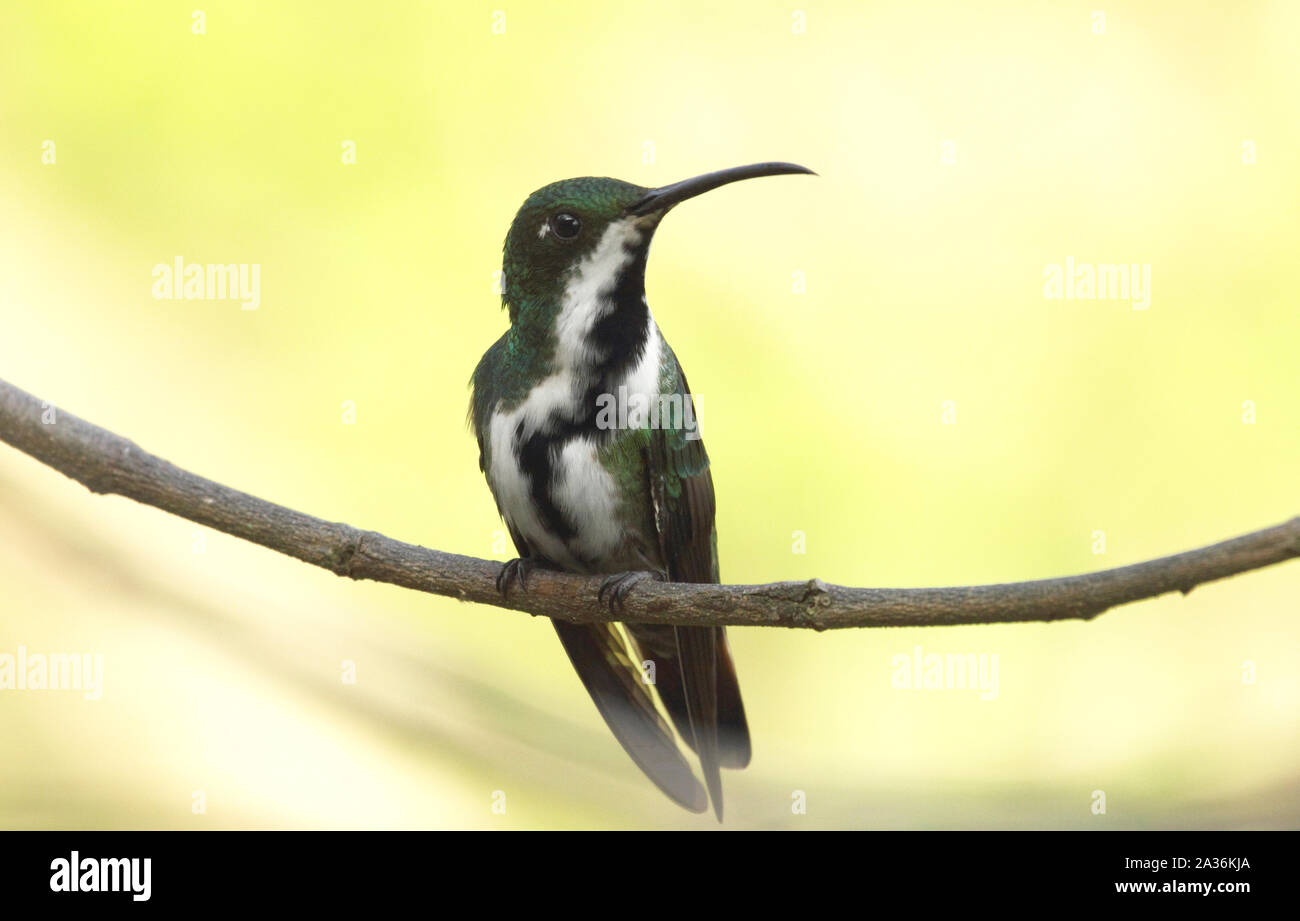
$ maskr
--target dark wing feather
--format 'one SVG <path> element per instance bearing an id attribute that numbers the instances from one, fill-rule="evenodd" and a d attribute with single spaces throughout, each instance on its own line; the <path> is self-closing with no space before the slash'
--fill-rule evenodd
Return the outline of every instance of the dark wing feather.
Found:
<path id="1" fill-rule="evenodd" d="M 742 768 L 750 762 L 750 740 L 737 678 L 723 628 L 679 628 L 629 625 L 628 630 L 643 655 L 657 662 L 657 689 L 680 734 L 699 755 L 715 810 L 721 819 L 722 807 L 719 766 Z M 670 580 L 684 582 L 718 582 L 714 492 L 707 454 L 695 428 L 661 424 L 651 432 L 648 467 L 660 548 Z M 665 359 L 671 363 L 671 383 L 686 402 L 691 400 L 689 385 L 670 350 Z"/>

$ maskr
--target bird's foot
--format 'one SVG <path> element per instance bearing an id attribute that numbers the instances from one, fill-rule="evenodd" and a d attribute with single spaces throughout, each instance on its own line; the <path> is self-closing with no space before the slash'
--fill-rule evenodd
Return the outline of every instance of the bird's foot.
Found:
<path id="1" fill-rule="evenodd" d="M 505 563 L 496 579 L 496 588 L 504 599 L 508 599 L 512 584 L 517 583 L 521 591 L 527 591 L 527 578 L 540 565 L 536 560 L 525 558 L 516 558 Z"/>
<path id="2" fill-rule="evenodd" d="M 622 613 L 627 595 L 634 587 L 646 581 L 666 581 L 666 574 L 656 571 L 630 571 L 609 576 L 602 584 L 598 592 L 598 601 L 607 604 L 611 613 Z"/>

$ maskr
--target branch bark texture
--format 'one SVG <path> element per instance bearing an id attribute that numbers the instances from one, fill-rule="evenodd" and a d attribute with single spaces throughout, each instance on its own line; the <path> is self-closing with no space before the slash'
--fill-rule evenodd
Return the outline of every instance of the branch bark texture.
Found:
<path id="1" fill-rule="evenodd" d="M 780 626 L 822 630 L 851 627 L 949 625 L 1090 619 L 1112 607 L 1174 591 L 1190 592 L 1195 586 L 1300 557 L 1300 518 L 1215 544 L 1142 563 L 1082 575 L 1015 583 L 939 588 L 853 588 L 811 580 L 753 585 L 719 585 L 642 582 L 632 591 L 618 616 L 596 600 L 601 578 L 534 570 L 524 591 L 515 590 L 504 600 L 494 587 L 501 563 L 421 547 L 340 523 L 330 522 L 258 498 L 189 472 L 123 439 L 0 380 L 0 439 L 98 493 L 124 496 L 353 579 L 364 579 L 578 623 L 616 620 L 677 625 Z"/>

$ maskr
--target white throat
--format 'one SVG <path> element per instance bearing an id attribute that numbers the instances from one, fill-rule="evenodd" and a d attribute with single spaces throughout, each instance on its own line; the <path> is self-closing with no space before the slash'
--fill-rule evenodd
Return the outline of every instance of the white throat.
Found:
<path id="1" fill-rule="evenodd" d="M 609 223 L 595 248 L 572 269 L 566 283 L 556 324 L 557 349 L 555 358 L 557 370 L 582 371 L 590 368 L 604 356 L 592 352 L 590 340 L 595 323 L 615 308 L 611 296 L 623 270 L 633 258 L 636 245 L 640 243 L 643 233 L 641 219 L 630 217 Z"/>

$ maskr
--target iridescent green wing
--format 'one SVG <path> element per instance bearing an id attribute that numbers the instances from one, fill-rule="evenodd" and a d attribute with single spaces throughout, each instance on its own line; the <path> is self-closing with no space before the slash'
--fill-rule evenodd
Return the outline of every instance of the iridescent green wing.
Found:
<path id="1" fill-rule="evenodd" d="M 630 626 L 628 630 L 644 656 L 657 662 L 657 691 L 684 740 L 698 753 L 715 810 L 721 816 L 720 766 L 744 767 L 750 759 L 750 740 L 736 676 L 722 628 L 676 628 L 657 626 Z M 715 497 L 708 456 L 695 423 L 693 400 L 684 373 L 666 344 L 660 390 L 670 398 L 660 402 L 658 422 L 651 429 L 647 453 L 647 472 L 655 509 L 655 524 L 661 554 L 670 580 L 695 583 L 719 581 L 715 524 Z"/>
<path id="2" fill-rule="evenodd" d="M 661 398 L 657 423 L 650 433 L 648 452 L 648 469 L 655 506 L 655 518 L 660 548 L 670 580 L 682 582 L 719 582 L 714 521 L 715 499 L 709 459 L 695 421 L 693 399 L 684 375 L 673 353 L 666 346 L 661 381 Z"/>

